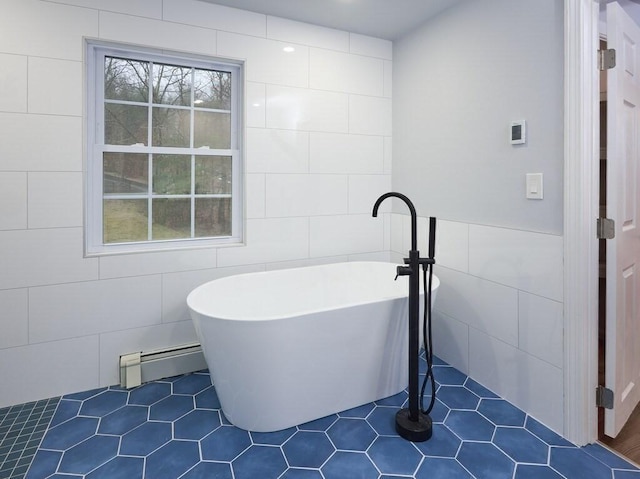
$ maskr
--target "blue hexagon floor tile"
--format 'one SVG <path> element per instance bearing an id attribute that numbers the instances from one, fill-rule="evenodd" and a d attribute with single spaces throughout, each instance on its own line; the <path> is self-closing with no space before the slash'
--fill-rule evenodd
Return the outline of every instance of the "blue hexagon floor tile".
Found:
<path id="1" fill-rule="evenodd" d="M 477 382 L 435 357 L 436 400 L 430 415 L 433 421 L 433 438 L 421 444 L 405 441 L 395 432 L 395 415 L 401 407 L 407 407 L 407 391 L 281 431 L 266 433 L 248 432 L 235 427 L 225 417 L 207 371 L 156 381 L 128 391 L 115 386 L 67 395 L 60 399 L 41 442 L 24 442 L 24 448 L 35 454 L 30 466 L 24 460 L 13 460 L 16 452 L 0 445 L 0 463 L 11 461 L 14 476 L 4 475 L 0 467 L 0 479 L 17 476 L 21 472 L 26 479 L 640 479 L 640 470 L 597 443 L 580 449 Z M 423 403 L 426 407 L 431 398 L 429 389 Z M 0 441 L 3 433 L 11 434 L 0 427 Z M 425 371 L 425 361 L 421 360 L 421 371 Z"/>

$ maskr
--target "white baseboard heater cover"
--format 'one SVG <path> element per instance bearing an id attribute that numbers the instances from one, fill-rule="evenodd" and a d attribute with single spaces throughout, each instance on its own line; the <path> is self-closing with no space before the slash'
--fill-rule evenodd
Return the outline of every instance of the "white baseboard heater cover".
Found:
<path id="1" fill-rule="evenodd" d="M 126 388 L 132 388 L 147 382 L 197 371 L 207 368 L 200 344 L 192 343 L 179 346 L 145 352 L 136 352 L 120 356 L 120 386 Z"/>

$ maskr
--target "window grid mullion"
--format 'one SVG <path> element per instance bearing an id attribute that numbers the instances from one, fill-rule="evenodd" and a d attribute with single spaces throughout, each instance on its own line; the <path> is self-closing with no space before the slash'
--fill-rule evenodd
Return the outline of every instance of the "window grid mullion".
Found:
<path id="1" fill-rule="evenodd" d="M 153 154 L 149 153 L 148 158 L 148 173 L 147 214 L 148 241 L 152 241 L 152 228 L 153 224 L 152 220 L 153 216 L 153 163 L 154 159 Z"/>

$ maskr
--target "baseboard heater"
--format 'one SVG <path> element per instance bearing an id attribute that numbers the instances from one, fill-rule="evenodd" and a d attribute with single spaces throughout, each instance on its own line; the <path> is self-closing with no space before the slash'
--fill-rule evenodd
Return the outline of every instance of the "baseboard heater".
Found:
<path id="1" fill-rule="evenodd" d="M 174 347 L 143 352 L 136 352 L 120 356 L 120 386 L 126 388 L 132 388 L 147 382 L 197 371 L 207 368 L 200 343 L 192 343 Z"/>

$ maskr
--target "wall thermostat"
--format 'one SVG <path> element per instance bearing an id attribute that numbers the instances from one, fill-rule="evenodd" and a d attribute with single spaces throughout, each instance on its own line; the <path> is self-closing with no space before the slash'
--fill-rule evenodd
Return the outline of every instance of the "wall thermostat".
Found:
<path id="1" fill-rule="evenodd" d="M 517 121 L 512 121 L 510 131 L 510 144 L 522 144 L 526 143 L 526 120 L 519 120 Z"/>

